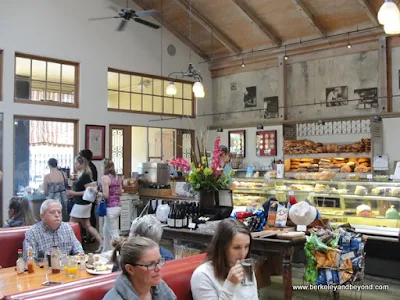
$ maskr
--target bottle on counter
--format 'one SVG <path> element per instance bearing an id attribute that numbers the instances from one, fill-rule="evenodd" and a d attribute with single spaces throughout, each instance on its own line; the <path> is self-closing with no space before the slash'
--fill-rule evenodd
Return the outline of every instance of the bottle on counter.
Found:
<path id="1" fill-rule="evenodd" d="M 20 275 L 24 273 L 25 271 L 25 264 L 22 253 L 22 249 L 18 249 L 18 260 L 16 261 L 16 265 L 17 275 Z"/>
<path id="2" fill-rule="evenodd" d="M 174 213 L 174 205 L 172 204 L 170 204 L 170 209 L 167 220 L 167 224 L 170 228 L 174 228 L 175 227 L 174 224 L 174 217 L 173 219 Z"/>
<path id="3" fill-rule="evenodd" d="M 183 221 L 182 212 L 181 208 L 179 204 L 177 204 L 177 206 L 175 218 L 175 227 L 178 228 L 182 228 L 183 226 Z"/>
<path id="4" fill-rule="evenodd" d="M 28 248 L 28 252 L 27 265 L 28 273 L 34 273 L 34 266 L 33 251 L 32 247 L 30 247 Z"/>
<path id="5" fill-rule="evenodd" d="M 53 246 L 51 252 L 51 265 L 52 273 L 55 274 L 61 273 L 60 272 L 61 267 L 60 264 L 60 253 L 57 247 L 58 246 Z"/>

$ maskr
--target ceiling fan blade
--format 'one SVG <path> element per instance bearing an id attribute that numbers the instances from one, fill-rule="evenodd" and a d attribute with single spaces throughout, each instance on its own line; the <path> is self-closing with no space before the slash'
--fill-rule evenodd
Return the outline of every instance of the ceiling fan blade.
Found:
<path id="1" fill-rule="evenodd" d="M 101 17 L 97 18 L 90 18 L 87 20 L 92 21 L 101 20 L 110 19 L 119 18 L 117 17 Z"/>
<path id="2" fill-rule="evenodd" d="M 126 27 L 127 22 L 126 20 L 122 20 L 117 29 L 117 31 L 121 31 L 125 29 L 124 28 Z"/>
<path id="3" fill-rule="evenodd" d="M 151 10 L 147 10 L 134 13 L 139 17 L 150 16 L 152 16 L 158 14 L 158 11 L 153 9 Z"/>
<path id="4" fill-rule="evenodd" d="M 134 18 L 134 21 L 142 24 L 152 28 L 157 29 L 161 27 L 162 26 L 146 21 L 139 18 Z"/>

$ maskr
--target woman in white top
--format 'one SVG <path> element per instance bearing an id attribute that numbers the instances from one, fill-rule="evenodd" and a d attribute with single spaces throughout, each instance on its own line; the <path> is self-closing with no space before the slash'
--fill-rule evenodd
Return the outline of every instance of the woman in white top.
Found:
<path id="1" fill-rule="evenodd" d="M 194 272 L 191 279 L 191 289 L 194 300 L 213 300 L 258 299 L 257 288 L 255 278 L 253 273 L 254 285 L 248 286 L 244 286 L 240 283 L 244 280 L 244 270 L 239 261 L 250 257 L 252 239 L 250 234 L 246 227 L 240 222 L 235 219 L 225 219 L 219 223 L 216 230 L 207 253 L 206 262 L 199 266 Z"/>

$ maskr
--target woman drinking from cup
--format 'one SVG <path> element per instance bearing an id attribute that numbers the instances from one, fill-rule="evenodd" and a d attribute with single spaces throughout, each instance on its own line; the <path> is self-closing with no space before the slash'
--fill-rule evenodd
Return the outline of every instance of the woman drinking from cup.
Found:
<path id="1" fill-rule="evenodd" d="M 219 223 L 207 252 L 206 261 L 195 270 L 191 279 L 191 287 L 193 298 L 195 300 L 212 299 L 230 300 L 237 299 L 258 299 L 256 282 L 253 270 L 253 264 L 249 258 L 251 250 L 251 245 L 252 241 L 250 233 L 244 225 L 235 219 L 225 219 Z"/>

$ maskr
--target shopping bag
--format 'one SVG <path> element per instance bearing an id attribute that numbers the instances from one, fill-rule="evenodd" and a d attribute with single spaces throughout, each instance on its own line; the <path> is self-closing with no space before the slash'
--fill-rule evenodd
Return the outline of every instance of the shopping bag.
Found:
<path id="1" fill-rule="evenodd" d="M 95 190 L 91 187 L 87 187 L 84 192 L 82 199 L 92 203 L 95 202 L 97 195 L 97 191 Z"/>
<path id="2" fill-rule="evenodd" d="M 102 217 L 106 216 L 107 212 L 106 200 L 102 199 L 96 209 L 96 214 L 101 217 Z"/>

